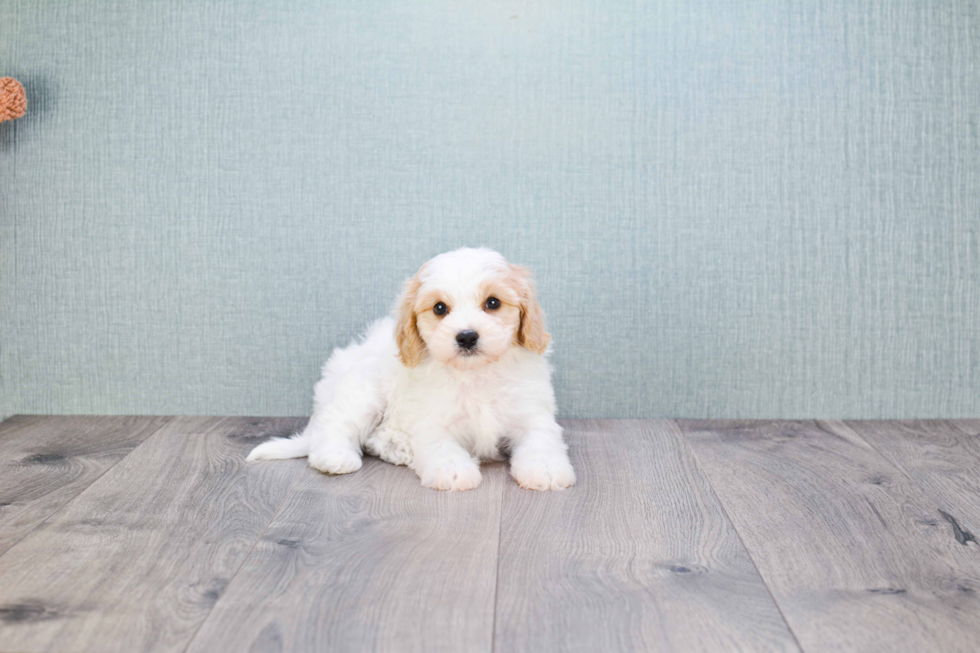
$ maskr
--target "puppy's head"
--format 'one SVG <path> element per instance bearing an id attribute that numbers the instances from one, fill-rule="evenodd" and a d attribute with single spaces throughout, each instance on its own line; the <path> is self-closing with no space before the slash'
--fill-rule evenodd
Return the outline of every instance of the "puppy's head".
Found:
<path id="1" fill-rule="evenodd" d="M 406 281 L 398 306 L 396 336 L 402 362 L 413 368 L 427 355 L 444 364 L 460 369 L 470 369 L 496 361 L 513 346 L 521 346 L 543 355 L 551 339 L 545 329 L 544 316 L 535 294 L 534 285 L 526 269 L 509 264 L 500 254 L 491 250 L 463 248 L 437 256 L 424 264 L 414 277 Z"/>

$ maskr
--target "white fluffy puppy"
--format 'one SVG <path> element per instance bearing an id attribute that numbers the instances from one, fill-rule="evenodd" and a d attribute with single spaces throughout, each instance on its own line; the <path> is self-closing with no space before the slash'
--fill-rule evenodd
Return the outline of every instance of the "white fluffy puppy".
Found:
<path id="1" fill-rule="evenodd" d="M 550 367 L 544 356 L 550 341 L 529 273 L 491 250 L 463 248 L 434 257 L 406 282 L 394 314 L 371 324 L 363 341 L 333 352 L 314 390 L 314 413 L 303 433 L 290 439 L 274 439 L 256 447 L 247 458 L 251 461 L 309 456 L 309 465 L 325 473 L 342 474 L 358 470 L 362 464 L 362 449 L 391 463 L 411 466 L 424 486 L 442 490 L 469 490 L 481 483 L 479 460 L 501 460 L 505 451 L 510 453 L 511 474 L 522 487 L 540 490 L 559 490 L 574 485 L 575 477 L 556 417 Z"/>

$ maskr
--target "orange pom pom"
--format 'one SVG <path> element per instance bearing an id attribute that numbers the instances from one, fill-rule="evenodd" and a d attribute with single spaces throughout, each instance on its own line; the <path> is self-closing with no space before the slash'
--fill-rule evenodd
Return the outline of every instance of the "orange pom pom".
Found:
<path id="1" fill-rule="evenodd" d="M 0 122 L 11 120 L 22 117 L 26 113 L 27 101 L 26 94 L 22 85 L 15 79 L 8 77 L 0 78 Z"/>

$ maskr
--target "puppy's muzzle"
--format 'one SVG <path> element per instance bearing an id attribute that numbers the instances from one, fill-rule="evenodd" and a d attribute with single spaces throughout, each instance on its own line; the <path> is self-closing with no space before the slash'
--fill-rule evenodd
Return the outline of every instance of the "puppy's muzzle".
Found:
<path id="1" fill-rule="evenodd" d="M 478 331 L 469 329 L 458 332 L 456 336 L 456 342 L 460 348 L 466 351 L 473 351 L 476 347 L 479 337 Z"/>

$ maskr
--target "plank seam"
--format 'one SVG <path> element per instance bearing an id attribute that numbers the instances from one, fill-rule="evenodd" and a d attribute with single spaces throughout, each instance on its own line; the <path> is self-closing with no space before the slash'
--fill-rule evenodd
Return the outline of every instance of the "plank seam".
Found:
<path id="1" fill-rule="evenodd" d="M 801 652 L 805 651 L 793 628 L 786 617 L 781 606 L 772 591 L 767 580 L 761 571 L 749 548 L 745 542 L 738 528 L 716 490 L 710 477 L 704 469 L 697 454 L 696 448 L 692 446 L 687 435 L 676 419 L 670 420 L 682 437 L 682 444 L 689 449 L 696 468 L 706 481 L 709 490 L 721 509 L 726 519 L 735 533 L 744 551 L 745 551 L 772 601 L 798 648 Z"/>
<path id="2" fill-rule="evenodd" d="M 874 443 L 863 436 L 858 430 L 851 427 L 847 420 L 840 420 L 838 423 L 845 427 L 852 434 L 867 445 L 875 454 L 903 476 L 927 498 L 932 499 L 925 489 L 904 469 L 904 466 L 894 460 L 879 449 Z M 819 428 L 824 429 L 819 426 L 821 420 L 815 420 Z"/>
<path id="3" fill-rule="evenodd" d="M 239 565 L 229 579 L 226 587 L 230 587 L 237 575 L 252 556 L 257 545 L 268 531 L 271 526 L 287 504 L 300 480 L 308 473 L 311 468 L 307 466 L 297 475 L 290 488 L 277 510 L 272 516 L 264 529 L 258 535 Z M 202 629 L 214 613 L 215 609 L 227 595 L 227 592 L 222 592 L 217 601 L 213 604 L 206 617 L 201 622 L 182 650 L 187 651 L 196 639 Z"/>
<path id="4" fill-rule="evenodd" d="M 498 611 L 500 568 L 501 561 L 500 548 L 502 537 L 503 521 L 504 523 L 503 502 L 505 487 L 509 475 L 505 471 L 504 476 L 504 480 L 501 484 L 499 495 L 498 510 L 498 536 L 495 559 L 495 577 L 492 628 L 491 631 L 491 644 L 490 649 L 491 653 L 496 651 L 496 627 Z M 507 463 L 508 470 L 509 468 L 509 459 Z"/>
<path id="5" fill-rule="evenodd" d="M 55 515 L 63 511 L 75 501 L 80 496 L 87 491 L 94 485 L 107 473 L 117 465 L 142 446 L 162 429 L 174 420 L 174 416 L 165 416 L 163 421 L 158 428 L 149 433 L 139 444 L 106 468 L 88 484 L 80 490 L 66 502 L 54 510 L 41 521 L 28 531 L 20 538 L 0 553 L 0 559 L 17 546 L 47 522 Z"/>
<path id="6" fill-rule="evenodd" d="M 952 526 L 954 539 L 960 544 L 965 545 L 970 541 L 977 543 L 975 539 L 969 539 L 965 542 L 960 541 L 963 532 L 956 520 L 948 513 L 941 508 L 943 507 L 953 510 L 957 507 L 947 501 L 941 493 L 935 493 L 913 477 L 900 460 L 894 459 L 876 446 L 874 442 L 865 437 L 856 429 L 851 426 L 848 422 L 853 420 L 841 420 L 836 422 L 845 428 L 864 443 L 888 465 L 905 477 L 909 484 L 919 492 L 924 501 L 935 504 L 937 512 Z M 958 427 L 955 420 L 942 420 L 946 423 L 951 425 L 965 434 L 963 430 Z M 971 532 L 965 531 L 969 538 L 975 538 Z M 888 421 L 886 420 L 872 420 L 876 421 Z"/>

